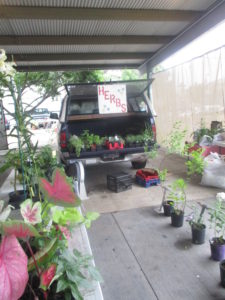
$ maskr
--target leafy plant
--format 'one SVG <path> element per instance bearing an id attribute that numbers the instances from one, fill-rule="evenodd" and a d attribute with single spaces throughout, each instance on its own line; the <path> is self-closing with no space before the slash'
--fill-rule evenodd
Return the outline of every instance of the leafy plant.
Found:
<path id="1" fill-rule="evenodd" d="M 76 155 L 78 158 L 80 155 L 80 153 L 85 144 L 84 143 L 81 138 L 80 138 L 76 136 L 72 136 L 69 141 L 69 147 L 73 149 L 75 149 Z"/>
<path id="2" fill-rule="evenodd" d="M 80 137 L 80 138 L 82 141 L 85 147 L 85 148 L 90 149 L 92 145 L 94 142 L 94 134 L 90 134 L 89 131 L 90 130 L 84 130 Z"/>
<path id="3" fill-rule="evenodd" d="M 93 144 L 97 145 L 98 146 L 103 145 L 104 141 L 105 141 L 105 137 L 101 137 L 98 135 L 94 135 L 93 138 Z"/>
<path id="4" fill-rule="evenodd" d="M 53 151 L 51 147 L 48 145 L 47 145 L 43 147 L 37 153 L 35 157 L 36 164 L 37 168 L 37 172 L 39 177 L 45 177 L 45 176 L 49 179 L 50 179 L 55 168 L 59 166 L 57 159 L 55 155 L 53 155 Z"/>
<path id="5" fill-rule="evenodd" d="M 188 176 L 190 176 L 196 174 L 202 175 L 204 171 L 205 164 L 204 158 L 202 155 L 202 154 L 204 151 L 204 149 L 199 148 L 199 149 L 191 151 L 189 154 L 189 159 L 185 164 L 187 167 L 187 172 Z"/>
<path id="6" fill-rule="evenodd" d="M 51 285 L 57 278 L 57 292 L 64 292 L 65 299 L 71 299 L 71 293 L 75 299 L 79 300 L 83 300 L 82 293 L 82 289 L 90 289 L 90 282 L 94 280 L 99 281 L 103 281 L 99 273 L 92 263 L 92 257 L 87 255 L 83 255 L 77 250 L 73 250 L 73 253 L 67 250 L 56 259 L 57 263 L 57 268 L 55 276 L 53 279 Z"/>
<path id="7" fill-rule="evenodd" d="M 190 226 L 195 226 L 193 227 L 201 229 L 204 225 L 203 217 L 207 207 L 206 205 L 201 205 L 201 208 L 195 204 L 193 204 L 192 207 L 192 212 L 188 219 Z"/>
<path id="8" fill-rule="evenodd" d="M 223 243 L 224 242 L 225 224 L 225 193 L 217 193 L 215 202 L 214 207 L 210 208 L 209 209 L 209 213 L 210 217 L 209 222 L 210 220 L 210 228 L 214 230 L 214 238 Z"/>
<path id="9" fill-rule="evenodd" d="M 177 214 L 181 214 L 179 213 L 184 212 L 186 204 L 186 195 L 185 191 L 187 186 L 184 180 L 182 179 L 177 179 L 169 186 L 170 190 L 168 196 L 168 200 L 172 200 L 173 202 L 174 212 Z"/>
<path id="10" fill-rule="evenodd" d="M 193 132 L 193 136 L 195 141 L 196 141 L 198 145 L 199 144 L 203 136 L 205 136 L 205 135 L 210 137 L 213 138 L 215 134 L 220 133 L 218 132 L 222 132 L 222 129 L 220 128 L 209 129 L 207 128 L 203 119 L 201 119 L 200 128 Z"/>
<path id="11" fill-rule="evenodd" d="M 181 122 L 176 122 L 174 125 L 172 130 L 168 136 L 163 143 L 167 148 L 170 154 L 171 153 L 175 153 L 182 154 L 184 147 L 184 141 L 187 131 L 186 129 L 181 130 Z"/>
<path id="12" fill-rule="evenodd" d="M 126 136 L 125 139 L 126 142 L 132 144 L 136 141 L 136 139 L 135 135 L 132 135 L 130 134 Z"/>
<path id="13" fill-rule="evenodd" d="M 145 124 L 145 129 L 142 134 L 142 140 L 146 146 L 147 145 L 148 145 L 150 141 L 151 143 L 154 139 L 152 128 L 149 124 Z"/>

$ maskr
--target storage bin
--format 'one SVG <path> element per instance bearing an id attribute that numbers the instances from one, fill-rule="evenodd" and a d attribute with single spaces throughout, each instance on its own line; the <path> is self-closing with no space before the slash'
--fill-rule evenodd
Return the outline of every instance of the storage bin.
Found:
<path id="1" fill-rule="evenodd" d="M 116 173 L 107 175 L 107 185 L 108 189 L 117 193 L 131 189 L 133 181 L 132 176 L 124 172 L 119 172 L 121 173 Z"/>

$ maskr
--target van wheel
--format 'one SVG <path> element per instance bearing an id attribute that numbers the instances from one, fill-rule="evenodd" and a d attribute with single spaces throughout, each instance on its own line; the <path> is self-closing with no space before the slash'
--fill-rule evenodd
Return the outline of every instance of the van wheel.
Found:
<path id="1" fill-rule="evenodd" d="M 147 160 L 143 161 L 131 161 L 132 167 L 135 169 L 140 169 L 145 168 L 147 161 Z"/>

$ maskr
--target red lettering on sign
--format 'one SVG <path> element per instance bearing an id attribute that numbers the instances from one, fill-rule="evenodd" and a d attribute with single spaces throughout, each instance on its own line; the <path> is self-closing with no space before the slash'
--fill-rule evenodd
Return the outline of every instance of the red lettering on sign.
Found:
<path id="1" fill-rule="evenodd" d="M 110 94 L 110 103 L 114 103 L 115 101 L 115 95 L 114 94 Z"/>
<path id="2" fill-rule="evenodd" d="M 105 94 L 104 87 L 105 86 L 100 87 L 102 86 L 98 86 L 98 94 L 101 95 L 101 94 L 104 95 Z"/>
<path id="3" fill-rule="evenodd" d="M 105 100 L 109 100 L 109 91 L 105 91 Z"/>
<path id="4" fill-rule="evenodd" d="M 126 112 L 126 105 L 124 104 L 121 105 L 122 109 L 122 112 Z"/>
<path id="5" fill-rule="evenodd" d="M 121 102 L 119 98 L 117 98 L 116 101 L 116 106 L 119 107 L 121 106 Z"/>

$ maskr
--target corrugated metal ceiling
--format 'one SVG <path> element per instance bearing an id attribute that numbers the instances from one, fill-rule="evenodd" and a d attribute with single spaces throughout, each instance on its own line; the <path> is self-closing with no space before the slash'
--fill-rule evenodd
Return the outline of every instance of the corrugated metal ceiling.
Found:
<path id="1" fill-rule="evenodd" d="M 176 35 L 181 30 L 187 26 L 188 22 L 147 22 L 115 21 L 107 20 L 109 21 L 102 21 L 67 20 L 17 20 L 13 19 L 11 20 L 0 20 L 0 35 L 18 35 L 22 36 L 31 35 L 33 36 L 38 35 L 53 35 L 62 36 L 66 35 L 91 36 L 91 35 L 98 36 L 105 35 L 103 36 L 122 35 L 172 35 Z"/>
<path id="2" fill-rule="evenodd" d="M 103 52 L 107 53 L 116 52 L 123 53 L 123 52 L 127 53 L 138 52 L 153 52 L 157 50 L 161 45 L 148 45 L 142 44 L 139 45 L 135 44 L 130 44 L 129 46 L 125 44 L 115 45 L 93 45 L 68 45 L 42 46 L 33 46 L 17 45 L 17 47 L 13 46 L 1 45 L 9 55 L 10 53 L 19 54 L 26 54 L 33 53 L 31 54 L 40 53 L 88 53 Z"/>
<path id="3" fill-rule="evenodd" d="M 132 9 L 167 9 L 190 10 L 204 10 L 208 8 L 214 1 L 210 0 L 153 0 L 90 0 L 30 0 L 1 0 L 0 5 L 15 6 L 44 6 L 49 7 L 47 6 L 58 7 L 71 7 L 94 8 L 109 8 Z"/>
<path id="4" fill-rule="evenodd" d="M 7 54 L 20 54 L 18 66 L 39 66 L 48 67 L 57 66 L 82 65 L 86 66 L 95 65 L 109 66 L 116 65 L 127 66 L 142 65 L 146 60 L 134 55 L 132 59 L 124 59 L 124 53 L 136 54 L 148 53 L 151 58 L 152 52 L 160 54 L 162 47 L 166 47 L 171 40 L 176 38 L 198 19 L 201 20 L 201 14 L 207 14 L 207 10 L 217 4 L 225 2 L 224 0 L 146 0 L 64 0 L 0 0 L 0 48 L 5 48 Z M 60 54 L 60 59 L 48 61 L 37 61 L 42 57 L 37 54 Z M 70 59 L 74 53 L 90 53 L 89 59 L 80 61 L 78 57 L 76 61 Z M 107 53 L 108 60 L 92 60 L 95 54 Z M 104 8 L 111 17 L 106 19 L 105 15 L 92 15 Z M 23 54 L 38 55 L 28 61 L 22 61 Z M 115 9 L 124 10 L 121 19 L 115 17 Z M 72 10 L 67 8 L 73 8 L 76 17 L 71 13 L 68 19 L 68 11 Z M 25 7 L 30 12 L 33 7 L 32 17 L 25 12 Z M 7 10 L 13 9 L 13 14 L 7 14 Z M 143 15 L 146 10 L 148 14 L 143 21 Z M 76 8 L 84 8 L 80 16 L 80 10 Z M 39 13 L 36 18 L 36 12 L 39 7 Z M 113 42 L 104 39 L 109 37 Z M 189 17 L 181 18 L 189 13 Z M 40 37 L 48 37 L 45 41 Z M 178 48 L 182 46 L 184 42 L 180 43 Z M 126 13 L 130 15 L 126 19 Z"/>

